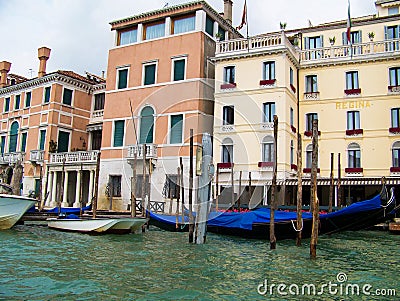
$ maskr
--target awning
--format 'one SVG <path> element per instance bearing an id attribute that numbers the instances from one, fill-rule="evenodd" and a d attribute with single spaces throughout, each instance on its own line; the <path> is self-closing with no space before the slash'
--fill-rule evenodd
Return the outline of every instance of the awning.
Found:
<path id="1" fill-rule="evenodd" d="M 344 177 L 346 178 L 341 178 L 340 185 L 351 186 L 363 185 L 372 186 L 378 186 L 382 184 L 381 178 L 375 177 L 377 178 L 350 178 Z M 296 186 L 298 185 L 298 181 L 296 177 L 291 179 L 277 179 L 277 185 Z M 400 177 L 386 177 L 386 185 L 400 185 Z M 317 178 L 317 185 L 322 186 L 330 186 L 330 178 Z M 311 178 L 302 178 L 302 186 L 311 186 Z M 266 183 L 267 187 L 273 185 L 271 180 Z M 334 185 L 338 185 L 338 180 L 336 177 L 334 180 Z"/>
<path id="2" fill-rule="evenodd" d="M 102 124 L 90 124 L 92 125 L 87 125 L 87 131 L 89 132 L 93 131 L 97 131 L 102 130 Z"/>

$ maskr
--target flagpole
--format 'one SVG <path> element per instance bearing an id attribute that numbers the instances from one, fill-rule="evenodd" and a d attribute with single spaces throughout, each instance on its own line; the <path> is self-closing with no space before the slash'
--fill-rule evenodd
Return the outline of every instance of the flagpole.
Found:
<path id="1" fill-rule="evenodd" d="M 347 30 L 347 34 L 348 42 L 350 46 L 350 50 L 351 58 L 352 60 L 353 52 L 352 45 L 351 28 L 351 22 L 350 5 L 350 0 L 348 0 L 348 13 Z"/>
<path id="2" fill-rule="evenodd" d="M 246 14 L 246 28 L 247 40 L 249 40 L 249 31 L 248 16 L 248 11 L 247 4 L 246 0 L 245 0 Z"/>

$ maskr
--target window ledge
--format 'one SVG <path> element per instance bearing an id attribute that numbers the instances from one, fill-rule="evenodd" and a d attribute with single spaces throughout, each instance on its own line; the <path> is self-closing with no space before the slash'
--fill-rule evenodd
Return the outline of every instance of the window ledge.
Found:
<path id="1" fill-rule="evenodd" d="M 361 94 L 361 90 L 360 88 L 358 89 L 348 89 L 344 90 L 344 93 L 347 95 L 359 95 Z"/>
<path id="2" fill-rule="evenodd" d="M 222 84 L 220 87 L 221 90 L 233 89 L 237 87 L 237 84 L 235 83 L 229 83 L 225 84 Z"/>
<path id="3" fill-rule="evenodd" d="M 304 95 L 304 99 L 307 100 L 319 100 L 320 97 L 320 93 L 318 92 L 305 92 Z"/>
<path id="4" fill-rule="evenodd" d="M 258 162 L 258 167 L 261 168 L 269 168 L 267 167 L 272 168 L 274 166 L 274 162 Z"/>
<path id="5" fill-rule="evenodd" d="M 388 92 L 391 93 L 396 94 L 400 94 L 400 86 L 388 86 Z"/>
<path id="6" fill-rule="evenodd" d="M 356 129 L 352 130 L 346 130 L 346 136 L 352 136 L 363 135 L 363 129 Z"/>

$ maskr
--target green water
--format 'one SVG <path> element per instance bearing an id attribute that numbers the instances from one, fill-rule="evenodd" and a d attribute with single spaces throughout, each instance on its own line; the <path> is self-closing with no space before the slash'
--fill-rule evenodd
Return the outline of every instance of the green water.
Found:
<path id="1" fill-rule="evenodd" d="M 277 250 L 269 251 L 269 242 L 240 239 L 209 234 L 206 246 L 188 245 L 186 233 L 171 233 L 152 228 L 144 234 L 91 236 L 74 233 L 59 232 L 38 226 L 17 226 L 10 230 L 0 232 L 0 300 L 400 300 L 400 237 L 381 232 L 353 232 L 320 238 L 318 246 L 318 259 L 313 261 L 309 259 L 309 240 L 305 240 L 303 247 L 297 249 L 292 241 L 278 242 Z M 398 296 L 333 295 L 326 290 L 322 295 L 281 295 L 274 291 L 261 295 L 256 290 L 267 278 L 268 284 L 302 285 L 306 283 L 318 285 L 330 282 L 339 283 L 336 276 L 340 273 L 347 274 L 347 283 L 362 285 L 371 284 L 370 294 L 377 289 L 395 289 Z"/>

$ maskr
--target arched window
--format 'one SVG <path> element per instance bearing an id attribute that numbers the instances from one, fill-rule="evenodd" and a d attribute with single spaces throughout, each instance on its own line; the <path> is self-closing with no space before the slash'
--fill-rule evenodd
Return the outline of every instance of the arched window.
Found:
<path id="1" fill-rule="evenodd" d="M 348 168 L 361 168 L 361 151 L 360 146 L 356 143 L 350 143 L 348 147 Z"/>
<path id="2" fill-rule="evenodd" d="M 312 144 L 309 144 L 306 148 L 306 168 L 312 168 Z"/>
<path id="3" fill-rule="evenodd" d="M 262 162 L 274 162 L 274 140 L 272 136 L 265 136 L 262 142 Z"/>
<path id="4" fill-rule="evenodd" d="M 225 138 L 222 143 L 222 163 L 233 163 L 233 142 L 231 138 Z"/>
<path id="5" fill-rule="evenodd" d="M 17 147 L 18 135 L 19 126 L 18 122 L 14 121 L 11 126 L 10 131 L 9 149 L 9 152 L 16 152 Z"/>
<path id="6" fill-rule="evenodd" d="M 149 106 L 146 107 L 142 109 L 140 116 L 141 117 L 140 124 L 140 134 L 139 143 L 141 144 L 148 143 L 152 144 L 154 140 L 153 136 L 154 126 L 154 110 Z"/>
<path id="7" fill-rule="evenodd" d="M 398 141 L 394 143 L 392 147 L 392 167 L 400 167 L 400 141 Z"/>

